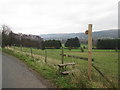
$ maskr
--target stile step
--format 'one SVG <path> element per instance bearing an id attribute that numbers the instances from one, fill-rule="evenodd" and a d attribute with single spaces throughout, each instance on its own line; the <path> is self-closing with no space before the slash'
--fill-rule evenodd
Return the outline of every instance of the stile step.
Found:
<path id="1" fill-rule="evenodd" d="M 67 75 L 71 72 L 69 71 L 65 71 L 61 73 L 64 75 Z"/>

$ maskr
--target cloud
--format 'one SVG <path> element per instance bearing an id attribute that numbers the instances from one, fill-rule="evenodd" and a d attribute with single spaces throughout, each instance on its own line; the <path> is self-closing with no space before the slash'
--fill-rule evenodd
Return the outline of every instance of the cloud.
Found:
<path id="1" fill-rule="evenodd" d="M 0 24 L 7 24 L 11 27 L 14 32 L 20 32 L 29 34 L 33 34 L 52 33 L 64 33 L 79 32 L 83 32 L 87 29 L 87 25 L 90 23 L 92 23 L 94 27 L 93 26 L 94 31 L 97 30 L 102 30 L 106 29 L 117 28 L 117 20 L 118 20 L 117 16 L 118 0 L 74 0 L 2 0 L 0 4 Z"/>

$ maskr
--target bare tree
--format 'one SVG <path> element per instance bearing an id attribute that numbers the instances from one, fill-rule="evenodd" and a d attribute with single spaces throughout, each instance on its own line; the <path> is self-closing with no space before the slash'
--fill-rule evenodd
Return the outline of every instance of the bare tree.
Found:
<path id="1" fill-rule="evenodd" d="M 6 25 L 2 25 L 2 46 L 3 48 L 8 45 L 9 45 L 9 34 L 11 31 L 11 29 Z"/>

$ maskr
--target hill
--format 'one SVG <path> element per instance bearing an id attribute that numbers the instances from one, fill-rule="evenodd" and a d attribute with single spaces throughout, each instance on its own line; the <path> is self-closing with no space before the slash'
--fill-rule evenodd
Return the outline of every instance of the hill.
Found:
<path id="1" fill-rule="evenodd" d="M 43 34 L 39 35 L 45 40 L 51 39 L 64 40 L 65 40 L 69 38 L 78 37 L 79 39 L 83 39 L 86 40 L 87 39 L 87 35 L 86 35 L 83 33 L 69 33 L 65 34 Z M 106 30 L 93 32 L 93 39 L 97 39 L 106 38 L 111 38 L 109 39 L 113 38 L 117 38 L 118 36 L 118 29 L 114 29 L 110 30 Z"/>

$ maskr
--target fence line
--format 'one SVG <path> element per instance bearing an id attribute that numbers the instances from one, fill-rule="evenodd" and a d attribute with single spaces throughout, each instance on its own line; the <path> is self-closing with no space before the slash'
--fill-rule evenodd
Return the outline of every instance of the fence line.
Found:
<path id="1" fill-rule="evenodd" d="M 93 63 L 92 66 L 103 78 L 114 88 L 115 88 L 114 84 L 101 72 Z"/>
<path id="2" fill-rule="evenodd" d="M 104 79 L 114 88 L 115 88 L 114 84 L 100 71 L 93 63 L 92 66 Z M 62 63 L 64 63 L 64 56 L 70 57 L 78 59 L 88 60 L 88 58 L 87 58 L 76 56 L 64 54 L 64 49 L 62 47 L 62 54 L 59 55 L 62 55 Z M 47 62 L 47 50 L 45 48 L 45 62 Z M 31 53 L 30 51 L 32 58 L 33 56 L 32 46 L 30 49 Z M 91 60 L 94 61 L 94 59 Z M 24 52 L 23 50 L 22 52 Z M 14 47 L 13 46 L 13 48 L 14 48 Z M 7 49 L 8 49 L 8 48 L 7 47 Z"/>
<path id="3" fill-rule="evenodd" d="M 76 56 L 65 54 L 60 54 L 60 55 L 68 57 L 70 57 L 78 59 L 82 59 L 88 61 L 88 58 Z M 91 60 L 94 61 L 94 59 Z"/>

